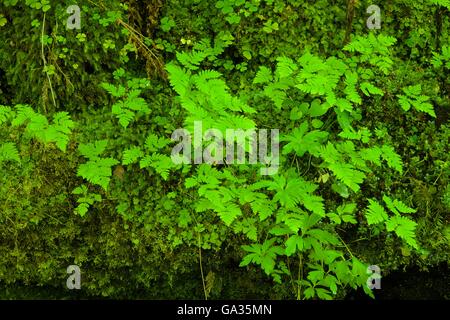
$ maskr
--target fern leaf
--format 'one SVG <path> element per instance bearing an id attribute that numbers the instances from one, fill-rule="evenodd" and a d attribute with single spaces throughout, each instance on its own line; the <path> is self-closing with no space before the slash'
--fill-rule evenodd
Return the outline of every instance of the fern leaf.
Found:
<path id="1" fill-rule="evenodd" d="M 197 85 L 199 83 L 206 82 L 209 80 L 215 79 L 219 79 L 222 75 L 220 72 L 213 70 L 202 70 L 197 74 L 192 77 L 192 81 Z"/>
<path id="2" fill-rule="evenodd" d="M 177 51 L 176 56 L 179 62 L 186 68 L 192 70 L 197 70 L 199 67 L 199 65 L 207 56 L 206 52 L 194 50 L 191 52 L 178 52 Z"/>
<path id="3" fill-rule="evenodd" d="M 83 185 L 76 187 L 72 192 L 72 194 L 79 195 L 85 195 L 89 192 L 88 191 L 87 187 L 83 184 Z"/>
<path id="4" fill-rule="evenodd" d="M 398 101 L 400 105 L 404 111 L 409 111 L 411 107 L 411 105 L 408 98 L 405 96 L 401 95 L 397 95 L 397 96 L 399 99 Z"/>
<path id="5" fill-rule="evenodd" d="M 122 163 L 123 165 L 127 165 L 131 164 L 136 163 L 138 159 L 142 157 L 144 154 L 140 148 L 138 147 L 133 147 L 129 149 L 124 151 L 123 156 Z"/>
<path id="6" fill-rule="evenodd" d="M 251 253 L 246 255 L 240 264 L 241 267 L 253 263 L 260 265 L 267 275 L 269 275 L 273 272 L 275 265 L 275 260 L 277 255 L 281 255 L 285 254 L 285 250 L 278 246 L 273 245 L 276 239 L 275 238 L 267 240 L 262 244 L 253 244 L 250 246 L 241 246 L 246 251 Z"/>
<path id="7" fill-rule="evenodd" d="M 119 122 L 125 129 L 129 124 L 134 118 L 135 114 L 133 111 L 127 109 L 124 102 L 120 100 L 120 102 L 114 104 L 112 108 L 112 113 L 116 115 L 116 116 L 119 120 Z"/>
<path id="8" fill-rule="evenodd" d="M 158 136 L 154 134 L 150 134 L 146 139 L 145 146 L 146 147 L 148 151 L 153 152 L 157 151 L 159 146 L 158 145 Z"/>
<path id="9" fill-rule="evenodd" d="M 400 213 L 414 213 L 418 210 L 413 209 L 409 207 L 401 201 L 396 199 L 392 200 L 389 196 L 383 195 L 383 200 L 391 211 L 397 215 L 400 215 Z"/>
<path id="10" fill-rule="evenodd" d="M 228 226 L 230 226 L 236 218 L 242 215 L 241 209 L 240 208 L 237 204 L 233 203 L 226 203 L 226 205 L 222 207 L 223 206 L 218 206 L 220 207 L 215 209 L 222 221 Z"/>
<path id="11" fill-rule="evenodd" d="M 275 72 L 278 79 L 287 78 L 291 76 L 297 69 L 298 71 L 298 66 L 296 65 L 292 59 L 285 57 L 278 57 L 277 60 L 277 65 L 276 70 Z"/>
<path id="12" fill-rule="evenodd" d="M 303 193 L 301 197 L 301 202 L 305 208 L 316 214 L 321 217 L 325 217 L 325 210 L 323 202 L 323 198 L 319 196 L 313 195 L 307 193 Z"/>
<path id="13" fill-rule="evenodd" d="M 6 161 L 15 161 L 20 163 L 20 160 L 19 153 L 14 143 L 10 142 L 0 145 L 0 163 Z"/>
<path id="14" fill-rule="evenodd" d="M 385 210 L 377 201 L 369 199 L 369 205 L 365 213 L 366 218 L 369 225 L 376 224 L 386 221 L 388 219 L 388 215 Z"/>
<path id="15" fill-rule="evenodd" d="M 394 202 L 394 206 L 402 213 L 413 213 L 417 212 L 417 210 L 409 207 L 404 204 L 404 203 L 399 200 L 395 199 Z"/>
<path id="16" fill-rule="evenodd" d="M 32 108 L 28 105 L 17 105 L 15 106 L 16 112 L 16 116 L 12 123 L 13 126 L 19 126 L 23 124 L 28 120 L 32 119 L 36 114 Z"/>
<path id="17" fill-rule="evenodd" d="M 253 81 L 253 84 L 262 84 L 269 83 L 273 81 L 272 71 L 268 68 L 264 66 L 260 66 L 258 71 Z"/>
<path id="18" fill-rule="evenodd" d="M 167 180 L 169 175 L 169 170 L 175 166 L 170 157 L 160 154 L 156 153 L 154 154 L 145 156 L 145 157 L 141 159 L 140 164 L 141 169 L 151 167 L 159 174 L 163 177 L 164 180 Z"/>
<path id="19" fill-rule="evenodd" d="M 415 228 L 416 230 L 417 223 L 405 217 L 399 216 L 392 216 L 387 222 L 386 220 L 386 225 L 387 231 L 394 231 L 401 239 L 405 240 L 407 244 L 416 249 L 420 248 L 419 247 L 416 241 Z"/>
<path id="20" fill-rule="evenodd" d="M 81 144 L 79 145 L 78 149 L 80 153 L 80 154 L 89 159 L 94 159 L 96 158 L 105 151 L 108 143 L 108 140 L 101 140 L 97 141 L 93 142 L 95 143 Z"/>
<path id="21" fill-rule="evenodd" d="M 145 144 L 146 149 L 150 152 L 154 152 L 163 148 L 172 142 L 170 139 L 163 137 L 158 137 L 158 136 L 154 134 L 150 134 L 146 139 Z"/>
<path id="22" fill-rule="evenodd" d="M 355 169 L 352 165 L 344 163 L 332 163 L 327 166 L 336 176 L 340 180 L 346 185 L 356 192 L 360 189 L 359 185 L 364 181 L 365 175 L 364 173 L 360 171 Z"/>
<path id="23" fill-rule="evenodd" d="M 46 142 L 55 142 L 57 146 L 60 150 L 65 151 L 69 140 L 69 135 L 71 131 L 75 126 L 75 123 L 71 119 L 67 112 L 59 112 L 54 115 L 53 120 L 53 124 L 48 127 L 46 134 Z"/>
<path id="24" fill-rule="evenodd" d="M 100 186 L 107 191 L 110 180 L 112 173 L 111 167 L 119 163 L 118 161 L 112 158 L 97 158 L 93 160 L 90 160 L 86 163 L 79 166 L 77 173 L 77 175 L 82 177 L 91 183 L 96 184 Z"/>
<path id="25" fill-rule="evenodd" d="M 267 199 L 259 199 L 250 203 L 250 205 L 254 213 L 258 214 L 259 216 L 260 221 L 263 221 L 272 215 L 275 209 L 275 206 L 273 202 Z"/>
<path id="26" fill-rule="evenodd" d="M 172 63 L 170 63 L 166 65 L 166 70 L 168 71 L 169 75 L 170 83 L 171 85 L 178 94 L 182 97 L 186 95 L 186 91 L 189 89 L 190 85 L 190 77 L 191 75 L 189 71 L 185 73 L 185 70 L 178 66 Z"/>
<path id="27" fill-rule="evenodd" d="M 128 109 L 130 109 L 134 111 L 139 111 L 144 113 L 147 114 L 151 111 L 150 110 L 148 107 L 147 103 L 143 98 L 139 97 L 128 97 L 124 104 Z"/>
<path id="28" fill-rule="evenodd" d="M 394 169 L 398 171 L 399 173 L 403 173 L 403 164 L 400 156 L 396 153 L 394 148 L 391 146 L 387 145 L 383 145 L 381 149 L 382 151 L 382 155 L 381 153 L 382 158 L 386 161 L 389 167 Z"/>
<path id="29" fill-rule="evenodd" d="M 436 117 L 432 103 L 427 102 L 431 99 L 429 97 L 421 94 L 422 88 L 420 84 L 412 86 L 404 87 L 402 90 L 405 95 L 397 95 L 399 103 L 403 110 L 407 111 L 413 106 L 416 110 L 427 113 L 432 117 Z"/>
<path id="30" fill-rule="evenodd" d="M 345 73 L 346 81 L 345 79 L 346 89 L 345 87 L 344 92 L 346 95 L 348 100 L 352 102 L 357 104 L 361 104 L 362 100 L 358 93 L 356 89 L 356 86 L 358 82 L 358 73 L 354 72 L 347 72 Z"/>
<path id="31" fill-rule="evenodd" d="M 341 112 L 348 111 L 350 114 L 353 110 L 353 107 L 351 103 L 347 100 L 342 98 L 338 98 L 335 103 L 336 103 L 336 105 L 339 109 Z"/>
<path id="32" fill-rule="evenodd" d="M 277 108 L 280 110 L 282 107 L 284 101 L 286 100 L 287 96 L 285 91 L 284 91 L 287 87 L 278 83 L 272 83 L 265 87 L 264 92 L 264 94 L 272 100 Z"/>
<path id="33" fill-rule="evenodd" d="M 436 116 L 433 105 L 427 101 L 431 100 L 430 99 L 428 96 L 421 95 L 417 97 L 415 101 L 412 101 L 412 104 L 416 110 L 423 112 L 424 112 L 435 118 L 436 118 Z"/>
<path id="34" fill-rule="evenodd" d="M 90 206 L 88 203 L 82 202 L 84 203 L 80 203 L 75 209 L 74 212 L 82 217 L 84 217 L 88 211 Z"/>
<path id="35" fill-rule="evenodd" d="M 30 120 L 25 129 L 27 133 L 28 134 L 37 138 L 39 138 L 37 139 L 46 143 L 47 142 L 46 135 L 49 124 L 47 118 L 40 114 L 36 113 L 28 120 Z"/>
<path id="36" fill-rule="evenodd" d="M 331 233 L 325 230 L 319 229 L 311 229 L 307 231 L 307 235 L 308 233 L 321 242 L 327 244 L 337 245 L 341 244 L 341 243 L 337 237 Z"/>
<path id="37" fill-rule="evenodd" d="M 368 82 L 363 82 L 360 84 L 360 88 L 363 93 L 367 96 L 375 95 L 379 95 L 383 96 L 384 94 L 384 92 L 383 91 L 372 84 Z"/>
<path id="38" fill-rule="evenodd" d="M 277 191 L 273 199 L 273 200 L 280 202 L 281 205 L 289 209 L 295 208 L 297 204 L 301 204 L 311 211 L 320 216 L 325 216 L 323 198 L 312 194 L 317 188 L 318 186 L 312 183 L 297 177 L 289 177 L 286 181 L 286 177 L 274 175 L 273 177 L 273 181 L 261 181 L 252 185 L 252 189 L 257 189 L 265 187 L 269 190 Z"/>
<path id="39" fill-rule="evenodd" d="M 377 146 L 372 147 L 360 150 L 360 154 L 363 159 L 367 161 L 370 161 L 378 166 L 381 166 L 381 161 L 380 159 L 383 152 L 381 148 Z"/>
<path id="40" fill-rule="evenodd" d="M 389 196 L 384 195 L 383 197 L 383 201 L 384 201 L 386 205 L 394 214 L 399 215 L 399 213 L 394 204 L 392 200 Z"/>
<path id="41" fill-rule="evenodd" d="M 1 125 L 7 121 L 13 116 L 13 112 L 11 108 L 6 106 L 0 105 L 0 125 Z"/>
<path id="42" fill-rule="evenodd" d="M 59 131 L 66 134 L 69 134 L 73 128 L 74 128 L 75 124 L 71 119 L 68 112 L 59 112 L 54 115 L 53 120 L 53 124 L 57 129 Z"/>
<path id="43" fill-rule="evenodd" d="M 108 83 L 101 83 L 100 86 L 104 89 L 110 94 L 115 97 L 121 97 L 125 95 L 126 93 L 126 88 L 121 85 L 120 85 L 117 87 L 112 84 Z"/>

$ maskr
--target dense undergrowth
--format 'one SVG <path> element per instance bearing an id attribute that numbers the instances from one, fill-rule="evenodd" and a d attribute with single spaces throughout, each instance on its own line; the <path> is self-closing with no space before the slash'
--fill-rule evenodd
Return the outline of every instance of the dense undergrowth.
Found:
<path id="1" fill-rule="evenodd" d="M 76 1 L 81 10 L 81 29 L 66 29 L 67 9 L 74 1 L 24 0 L 1 0 L 0 13 L 0 297 L 16 297 L 16 287 L 30 288 L 29 297 L 41 297 L 38 288 L 52 288 L 63 297 L 157 298 L 213 298 L 340 299 L 357 287 L 372 295 L 366 284 L 368 265 L 379 265 L 383 276 L 408 267 L 423 271 L 449 263 L 450 225 L 449 147 L 450 73 L 450 3 L 445 0 L 399 0 L 382 2 L 382 29 L 370 30 L 365 26 L 371 1 L 228 0 Z M 171 158 L 172 134 L 178 127 L 193 131 L 195 121 L 202 121 L 204 133 L 207 129 L 280 129 L 280 150 L 278 170 L 271 175 L 261 175 L 262 165 L 220 163 L 176 164 Z M 66 292 L 66 267 L 75 264 L 82 269 L 82 291 Z"/>

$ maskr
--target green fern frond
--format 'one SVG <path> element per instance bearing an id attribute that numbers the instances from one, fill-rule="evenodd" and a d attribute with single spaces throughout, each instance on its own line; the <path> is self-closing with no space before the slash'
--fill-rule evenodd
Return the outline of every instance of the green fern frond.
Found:
<path id="1" fill-rule="evenodd" d="M 388 219 L 388 215 L 383 207 L 378 202 L 374 200 L 368 199 L 369 203 L 369 205 L 365 213 L 366 218 L 369 225 L 376 224 L 386 221 Z"/>
<path id="2" fill-rule="evenodd" d="M 417 226 L 417 223 L 413 221 L 408 218 L 396 215 L 392 217 L 387 221 L 386 220 L 386 225 L 387 231 L 395 231 L 398 237 L 406 241 L 407 244 L 416 249 L 419 249 L 416 239 L 415 230 Z"/>
<path id="3" fill-rule="evenodd" d="M 347 99 L 339 98 L 338 98 L 335 103 L 337 107 L 338 107 L 341 112 L 345 112 L 346 111 L 350 113 L 352 113 L 353 109 L 353 107 L 351 103 Z"/>
<path id="4" fill-rule="evenodd" d="M 221 219 L 225 224 L 225 225 L 230 226 L 236 218 L 242 215 L 242 212 L 240 208 L 237 204 L 230 202 L 228 202 L 224 205 L 220 205 L 215 208 L 215 210 L 218 214 Z"/>
<path id="5" fill-rule="evenodd" d="M 25 132 L 30 137 L 38 139 L 41 142 L 46 144 L 54 142 L 60 150 L 65 151 L 68 143 L 71 131 L 75 126 L 75 122 L 71 120 L 69 114 L 66 112 L 59 112 L 53 115 L 53 123 L 49 125 L 49 122 L 45 116 L 35 112 L 29 105 L 17 105 L 16 108 L 17 112 L 15 117 L 11 123 L 14 126 L 18 126 L 26 124 Z"/>
<path id="6" fill-rule="evenodd" d="M 125 165 L 133 164 L 137 162 L 137 160 L 143 156 L 144 154 L 140 148 L 138 147 L 132 147 L 132 148 L 125 150 L 123 154 L 122 164 Z"/>
<path id="7" fill-rule="evenodd" d="M 446 67 L 444 68 L 449 69 L 450 69 L 450 46 L 445 44 L 442 48 L 442 54 L 434 52 L 433 53 L 432 65 L 436 68 Z"/>
<path id="8" fill-rule="evenodd" d="M 275 205 L 272 200 L 271 202 L 269 199 L 263 198 L 262 199 L 258 199 L 251 202 L 250 205 L 254 213 L 258 214 L 259 216 L 260 221 L 263 221 L 272 215 L 275 209 Z"/>
<path id="9" fill-rule="evenodd" d="M 417 211 L 416 210 L 409 207 L 407 205 L 400 201 L 396 199 L 392 200 L 389 196 L 385 195 L 384 194 L 383 199 L 383 200 L 387 206 L 394 214 L 399 215 L 401 214 L 399 213 L 414 213 Z"/>
<path id="10" fill-rule="evenodd" d="M 325 61 L 318 57 L 314 56 L 309 53 L 305 53 L 299 60 L 300 67 L 302 67 L 296 78 L 297 82 L 295 86 L 302 91 L 309 94 L 316 95 L 325 96 L 328 103 L 332 106 L 336 103 L 336 97 L 334 91 L 338 84 L 341 77 L 347 69 L 347 67 L 345 63 L 339 59 L 335 58 L 329 58 Z"/>
<path id="11" fill-rule="evenodd" d="M 68 112 L 59 112 L 54 115 L 53 120 L 53 126 L 59 131 L 66 134 L 69 134 L 73 128 L 74 128 L 75 124 L 71 119 Z"/>
<path id="12" fill-rule="evenodd" d="M 423 112 L 424 112 L 435 118 L 436 118 L 436 116 L 433 105 L 427 101 L 431 100 L 430 99 L 430 97 L 422 95 L 417 97 L 416 98 L 413 102 L 412 100 L 412 104 L 416 110 Z"/>
<path id="13" fill-rule="evenodd" d="M 125 108 L 125 105 L 123 101 L 119 101 L 121 102 L 115 103 L 112 107 L 112 113 L 119 119 L 119 123 L 125 128 L 129 125 L 129 123 L 133 120 L 135 116 L 134 112 Z"/>
<path id="14" fill-rule="evenodd" d="M 331 233 L 325 230 L 319 229 L 311 229 L 306 232 L 306 233 L 313 236 L 315 238 L 321 242 L 327 244 L 336 245 L 340 245 L 341 243 L 337 237 Z"/>
<path id="15" fill-rule="evenodd" d="M 170 63 L 166 65 L 166 70 L 168 71 L 169 75 L 170 83 L 171 85 L 174 89 L 180 96 L 184 96 L 186 95 L 186 91 L 189 90 L 190 86 L 190 79 L 191 75 L 190 71 L 186 71 L 182 68 L 173 63 Z"/>
<path id="16" fill-rule="evenodd" d="M 36 114 L 34 110 L 28 105 L 20 105 L 20 104 L 15 106 L 16 116 L 14 120 L 13 118 L 12 125 L 15 126 L 19 126 L 25 123 L 26 121 L 34 118 Z"/>
<path id="17" fill-rule="evenodd" d="M 91 205 L 102 200 L 101 196 L 99 194 L 93 193 L 89 193 L 89 192 L 88 188 L 84 185 L 83 185 L 76 187 L 71 193 L 77 195 L 81 195 L 82 196 L 76 200 L 79 205 L 75 208 L 74 212 L 82 217 L 84 217 L 88 211 Z"/>
<path id="18" fill-rule="evenodd" d="M 357 140 L 358 140 L 364 143 L 368 143 L 370 140 L 372 134 L 368 128 L 364 127 L 363 127 L 356 132 L 352 127 L 349 127 L 344 129 L 340 134 L 339 132 L 339 136 L 346 139 Z"/>
<path id="19" fill-rule="evenodd" d="M 6 106 L 0 105 L 0 125 L 1 125 L 9 120 L 13 117 L 13 112 L 12 108 Z"/>
<path id="20" fill-rule="evenodd" d="M 137 112 L 142 112 L 146 114 L 147 114 L 151 111 L 148 107 L 147 103 L 143 98 L 135 96 L 137 95 L 135 94 L 139 95 L 141 91 L 139 90 L 134 90 L 129 93 L 129 94 L 124 102 L 124 104 L 127 108 Z"/>
<path id="21" fill-rule="evenodd" d="M 126 88 L 125 87 L 121 85 L 117 86 L 117 87 L 112 84 L 108 83 L 101 83 L 100 86 L 104 89 L 111 95 L 118 98 L 125 96 L 126 92 Z"/>
<path id="22" fill-rule="evenodd" d="M 158 137 L 158 136 L 154 134 L 150 134 L 146 139 L 145 144 L 145 148 L 150 152 L 154 152 L 164 148 L 166 146 L 172 142 L 171 140 L 164 137 Z"/>
<path id="23" fill-rule="evenodd" d="M 280 110 L 282 107 L 284 101 L 286 100 L 287 96 L 285 90 L 286 90 L 290 87 L 289 86 L 283 83 L 271 83 L 264 88 L 264 93 L 267 97 L 273 101 L 276 107 Z"/>
<path id="24" fill-rule="evenodd" d="M 362 100 L 356 89 L 356 88 L 358 81 L 358 73 L 356 72 L 347 71 L 345 74 L 345 82 L 346 86 L 344 90 L 345 95 L 346 93 L 347 100 L 357 104 L 361 104 Z"/>
<path id="25" fill-rule="evenodd" d="M 176 55 L 178 61 L 186 68 L 191 70 L 195 70 L 199 69 L 199 64 L 208 56 L 205 52 L 201 51 L 194 50 L 191 52 L 177 52 Z"/>
<path id="26" fill-rule="evenodd" d="M 69 136 L 72 130 L 75 126 L 75 122 L 71 120 L 70 115 L 66 112 L 59 112 L 54 115 L 53 120 L 53 124 L 48 127 L 45 138 L 46 142 L 55 142 L 57 146 L 60 150 L 65 151 L 69 140 Z"/>
<path id="27" fill-rule="evenodd" d="M 108 190 L 109 181 L 110 181 L 112 173 L 111 167 L 120 163 L 116 159 L 110 158 L 100 158 L 99 155 L 104 152 L 108 143 L 108 140 L 100 140 L 93 143 L 81 144 L 78 146 L 78 150 L 84 157 L 88 158 L 88 162 L 81 164 L 78 168 L 77 175 L 84 178 L 91 183 L 101 186 L 104 190 Z"/>
<path id="28" fill-rule="evenodd" d="M 366 96 L 379 95 L 383 96 L 384 94 L 384 92 L 383 91 L 372 84 L 368 82 L 363 82 L 360 84 L 360 88 L 361 90 Z"/>
<path id="29" fill-rule="evenodd" d="M 243 115 L 237 115 L 231 114 L 224 117 L 223 117 L 219 120 L 216 122 L 217 126 L 217 129 L 221 130 L 224 133 L 226 133 L 226 129 L 241 129 L 243 130 L 254 129 L 256 128 L 256 124 L 253 120 L 248 118 Z"/>
<path id="30" fill-rule="evenodd" d="M 199 83 L 204 83 L 208 81 L 209 80 L 215 79 L 219 79 L 222 75 L 221 73 L 214 70 L 203 70 L 201 71 L 193 76 L 192 75 L 192 80 L 197 86 L 198 84 Z"/>
<path id="31" fill-rule="evenodd" d="M 274 175 L 273 180 L 261 181 L 252 185 L 252 190 L 256 190 L 262 188 L 266 188 L 271 191 L 277 191 L 272 201 L 278 201 L 283 206 L 289 209 L 295 208 L 298 204 L 302 204 L 304 207 L 320 216 L 324 216 L 325 214 L 323 201 L 322 197 L 314 195 L 313 193 L 318 187 L 318 186 L 299 177 L 288 177 L 287 180 L 284 176 Z"/>
<path id="32" fill-rule="evenodd" d="M 345 142 L 337 145 L 338 149 L 331 143 L 329 141 L 325 147 L 321 146 L 319 152 L 321 158 L 325 161 L 324 166 L 331 170 L 335 176 L 354 191 L 356 192 L 360 189 L 359 185 L 365 180 L 365 173 L 359 170 L 368 170 L 362 158 L 355 152 L 353 143 L 350 141 Z M 345 158 L 346 155 L 351 157 L 352 163 L 349 163 Z"/>
<path id="33" fill-rule="evenodd" d="M 393 37 L 380 34 L 376 36 L 372 33 L 370 33 L 366 36 L 358 36 L 353 39 L 350 43 L 345 46 L 343 50 L 346 51 L 359 54 L 359 58 L 361 62 L 367 62 L 374 66 L 378 67 L 384 74 L 388 74 L 392 68 L 394 63 L 390 56 L 390 47 L 394 45 L 397 40 Z"/>
<path id="34" fill-rule="evenodd" d="M 1 145 L 0 146 L 0 165 L 2 162 L 11 161 L 15 161 L 20 163 L 20 156 L 15 144 L 11 142 L 8 142 Z"/>
<path id="35" fill-rule="evenodd" d="M 332 163 L 327 166 L 333 173 L 336 177 L 349 187 L 355 192 L 359 191 L 360 187 L 358 186 L 365 180 L 365 174 L 360 171 L 355 169 L 352 165 L 345 163 Z"/>
<path id="36" fill-rule="evenodd" d="M 150 110 L 145 100 L 138 96 L 141 94 L 141 90 L 137 89 L 133 89 L 126 93 L 120 96 L 124 98 L 116 102 L 112 107 L 112 112 L 118 119 L 120 123 L 125 129 L 135 117 L 136 113 L 150 114 Z M 133 86 L 139 86 L 138 84 Z"/>
<path id="37" fill-rule="evenodd" d="M 164 180 L 167 180 L 169 175 L 170 169 L 175 167 L 175 164 L 173 163 L 171 158 L 165 155 L 155 153 L 151 155 L 146 155 L 145 157 L 141 159 L 140 164 L 141 169 L 151 167 L 159 174 L 162 176 Z"/>
<path id="38" fill-rule="evenodd" d="M 394 169 L 398 171 L 399 173 L 403 173 L 403 163 L 401 157 L 398 155 L 393 147 L 388 145 L 384 145 L 381 147 L 382 155 L 381 153 L 382 158 L 386 161 L 389 167 Z"/>
<path id="39" fill-rule="evenodd" d="M 80 144 L 78 148 L 80 154 L 89 159 L 95 159 L 99 157 L 99 155 L 103 153 L 106 149 L 108 142 L 108 140 L 99 140 L 92 143 L 84 144 Z"/>
<path id="40" fill-rule="evenodd" d="M 91 183 L 101 186 L 104 190 L 108 190 L 108 186 L 111 178 L 112 172 L 111 167 L 119 163 L 120 162 L 112 158 L 96 158 L 90 160 L 86 163 L 80 165 L 77 172 L 78 176 L 82 177 Z"/>
<path id="41" fill-rule="evenodd" d="M 378 166 L 381 166 L 381 157 L 383 152 L 381 148 L 377 146 L 372 147 L 360 150 L 360 154 L 363 159 L 367 161 L 370 161 Z"/>
<path id="42" fill-rule="evenodd" d="M 271 83 L 273 80 L 272 71 L 268 68 L 264 66 L 260 66 L 258 71 L 253 81 L 253 84 L 260 84 Z"/>
<path id="43" fill-rule="evenodd" d="M 399 200 L 395 199 L 394 200 L 393 202 L 395 207 L 399 212 L 404 213 L 413 213 L 417 212 L 417 210 L 409 207 L 405 204 Z"/>
<path id="44" fill-rule="evenodd" d="M 403 88 L 404 95 L 397 95 L 399 103 L 403 110 L 408 111 L 413 106 L 416 110 L 424 112 L 432 116 L 432 117 L 436 117 L 436 115 L 432 104 L 428 102 L 430 99 L 428 96 L 422 95 L 422 89 L 420 84 L 414 86 L 410 86 Z"/>
<path id="45" fill-rule="evenodd" d="M 287 57 L 278 57 L 277 60 L 277 66 L 275 72 L 276 75 L 278 79 L 287 78 L 291 76 L 292 74 L 298 70 L 298 67 L 295 62 L 291 59 Z"/>

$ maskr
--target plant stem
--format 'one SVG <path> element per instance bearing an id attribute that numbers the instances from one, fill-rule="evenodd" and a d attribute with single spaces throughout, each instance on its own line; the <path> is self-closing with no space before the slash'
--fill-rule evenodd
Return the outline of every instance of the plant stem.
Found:
<path id="1" fill-rule="evenodd" d="M 41 35 L 41 55 L 44 65 L 44 69 L 46 69 L 47 64 L 47 63 L 44 52 L 44 41 L 43 41 L 45 25 L 46 15 L 46 13 L 44 13 L 42 26 Z M 56 102 L 51 80 L 47 70 L 46 71 L 46 73 L 50 88 L 52 96 L 53 103 L 56 108 Z M 45 103 L 43 103 L 45 113 L 47 113 L 46 106 L 45 108 Z"/>

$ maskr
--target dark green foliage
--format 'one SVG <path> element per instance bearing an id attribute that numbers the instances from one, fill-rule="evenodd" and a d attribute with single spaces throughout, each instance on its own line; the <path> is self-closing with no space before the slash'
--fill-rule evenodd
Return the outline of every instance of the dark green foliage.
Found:
<path id="1" fill-rule="evenodd" d="M 366 9 L 372 1 L 360 0 L 350 9 L 347 1 L 253 0 L 88 1 L 80 1 L 82 29 L 66 30 L 67 8 L 73 1 L 21 0 L 0 0 L 0 298 L 20 297 L 16 287 L 29 287 L 28 298 L 42 297 L 36 288 L 51 289 L 50 298 L 106 297 L 111 298 L 222 298 L 341 299 L 352 289 L 362 288 L 373 295 L 366 285 L 368 264 L 380 265 L 383 275 L 409 266 L 423 270 L 450 262 L 449 107 L 450 34 L 449 1 L 389 1 L 382 5 L 382 29 L 368 30 Z M 263 165 L 175 164 L 171 158 L 171 133 L 179 127 L 193 132 L 194 122 L 202 120 L 204 129 L 280 129 L 280 167 L 274 176 L 259 175 Z M 67 265 L 78 264 L 82 271 L 82 292 L 70 292 L 65 288 Z"/>

